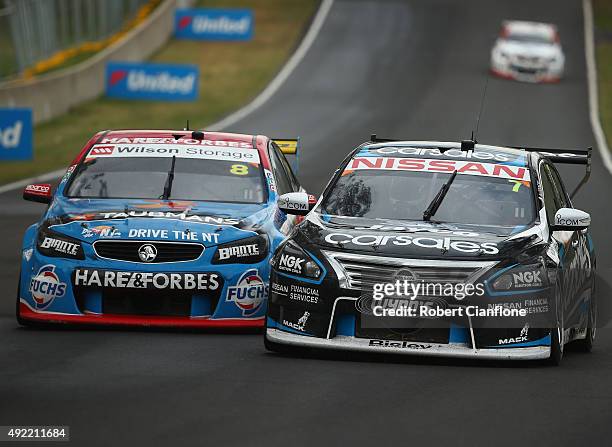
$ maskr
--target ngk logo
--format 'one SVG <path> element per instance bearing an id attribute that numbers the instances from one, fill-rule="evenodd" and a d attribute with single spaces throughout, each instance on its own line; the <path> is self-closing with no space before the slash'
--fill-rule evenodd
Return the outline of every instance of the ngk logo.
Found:
<path id="1" fill-rule="evenodd" d="M 301 273 L 302 269 L 302 264 L 305 260 L 302 258 L 286 254 L 282 254 L 279 261 L 279 270 L 289 271 L 295 273 Z"/>
<path id="2" fill-rule="evenodd" d="M 516 287 L 536 287 L 542 285 L 541 275 L 541 271 L 524 271 L 526 272 L 513 273 L 513 280 Z"/>

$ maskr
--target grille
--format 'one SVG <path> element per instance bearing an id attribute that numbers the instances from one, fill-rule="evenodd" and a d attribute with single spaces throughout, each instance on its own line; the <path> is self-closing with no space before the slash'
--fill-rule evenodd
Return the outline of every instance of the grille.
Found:
<path id="1" fill-rule="evenodd" d="M 157 251 L 157 256 L 150 263 L 178 262 L 191 261 L 199 258 L 204 249 L 203 245 L 195 243 L 152 242 L 144 241 L 114 241 L 107 240 L 103 241 L 96 241 L 93 245 L 94 250 L 99 257 L 115 260 L 143 263 L 138 253 L 140 247 L 145 244 L 153 245 Z"/>
<path id="2" fill-rule="evenodd" d="M 485 271 L 496 263 L 494 262 L 452 261 L 446 260 L 427 260 L 395 258 L 324 251 L 324 254 L 334 269 L 339 279 L 341 287 L 360 290 L 371 290 L 375 283 L 395 282 L 399 270 L 409 270 L 416 281 L 421 281 L 425 284 L 453 284 L 473 282 Z"/>
<path id="3" fill-rule="evenodd" d="M 127 315 L 164 316 L 168 316 L 187 317 L 191 316 L 191 303 L 192 299 L 191 292 L 181 292 L 173 291 L 170 295 L 166 291 L 150 290 L 131 290 L 127 295 L 124 290 L 112 289 L 104 289 L 102 296 L 102 311 L 104 314 Z"/>

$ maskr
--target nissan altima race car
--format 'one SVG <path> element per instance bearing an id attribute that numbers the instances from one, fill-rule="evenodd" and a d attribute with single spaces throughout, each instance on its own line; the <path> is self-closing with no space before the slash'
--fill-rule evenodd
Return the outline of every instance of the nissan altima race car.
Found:
<path id="1" fill-rule="evenodd" d="M 22 261 L 17 296 L 17 318 L 20 323 L 47 322 L 165 326 L 262 326 L 268 293 L 269 263 L 271 253 L 294 225 L 296 217 L 285 213 L 277 205 L 278 195 L 303 191 L 278 144 L 269 137 L 196 131 L 110 131 L 98 133 L 86 145 L 67 170 L 54 193 L 50 184 L 28 185 L 23 198 L 49 204 L 41 219 L 26 230 L 22 248 Z M 297 140 L 278 140 L 287 153 L 297 153 Z"/>
<path id="2" fill-rule="evenodd" d="M 594 245 L 589 233 L 590 215 L 575 208 L 553 163 L 585 164 L 588 171 L 579 186 L 587 181 L 590 170 L 590 150 L 575 150 L 512 148 L 482 145 L 469 140 L 460 143 L 381 140 L 375 137 L 354 150 L 342 163 L 314 208 L 281 245 L 273 257 L 265 338 L 266 348 L 281 352 L 298 347 L 442 356 L 503 359 L 548 359 L 558 364 L 567 342 L 589 352 L 594 342 L 597 308 L 594 298 L 595 262 Z"/>
<path id="3" fill-rule="evenodd" d="M 565 57 L 559 39 L 559 35 L 555 25 L 543 23 L 519 21 L 507 21 L 503 23 L 501 32 L 491 52 L 491 72 L 499 77 L 530 82 L 557 82 L 563 77 L 565 61 Z"/>

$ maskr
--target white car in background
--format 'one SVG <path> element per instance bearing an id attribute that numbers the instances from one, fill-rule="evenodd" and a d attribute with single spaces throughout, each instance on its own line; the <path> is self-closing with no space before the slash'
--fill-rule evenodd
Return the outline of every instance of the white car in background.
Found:
<path id="1" fill-rule="evenodd" d="M 565 58 L 560 42 L 557 27 L 551 24 L 523 21 L 505 21 L 502 25 L 502 30 L 491 52 L 491 70 L 493 74 L 503 78 L 529 82 L 558 82 L 562 77 L 564 72 Z"/>

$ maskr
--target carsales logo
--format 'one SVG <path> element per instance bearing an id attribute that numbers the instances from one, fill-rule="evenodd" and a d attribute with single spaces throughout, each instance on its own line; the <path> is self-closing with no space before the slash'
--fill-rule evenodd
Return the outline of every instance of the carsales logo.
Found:
<path id="1" fill-rule="evenodd" d="M 228 288 L 226 301 L 234 302 L 242 311 L 242 316 L 252 316 L 257 312 L 268 295 L 268 285 L 263 282 L 256 269 L 250 269 L 241 275 L 236 285 Z"/>
<path id="2" fill-rule="evenodd" d="M 29 291 L 30 291 L 38 309 L 44 308 L 50 305 L 55 298 L 64 296 L 66 289 L 66 283 L 62 283 L 55 271 L 55 265 L 45 265 L 39 269 L 38 273 L 31 279 Z"/>

